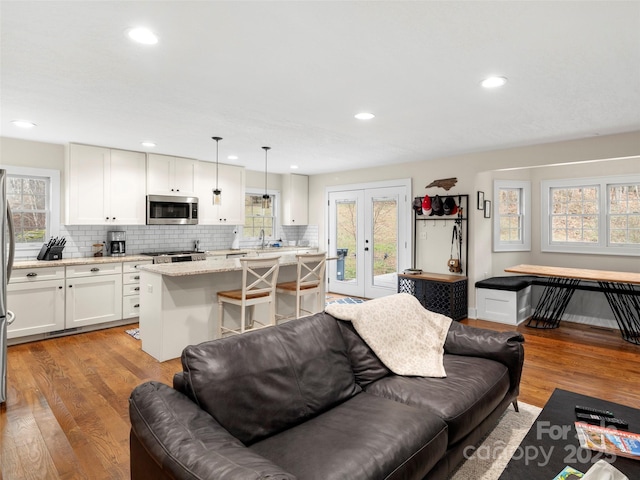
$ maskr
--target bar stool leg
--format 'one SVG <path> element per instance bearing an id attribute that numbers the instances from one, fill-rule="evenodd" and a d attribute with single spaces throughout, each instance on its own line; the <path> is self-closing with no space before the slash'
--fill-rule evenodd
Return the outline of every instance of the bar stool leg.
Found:
<path id="1" fill-rule="evenodd" d="M 277 325 L 276 324 L 276 300 L 275 295 L 274 293 L 274 297 L 270 303 L 269 301 L 270 315 L 270 324 L 273 326 Z"/>
<path id="2" fill-rule="evenodd" d="M 297 294 L 296 295 L 296 318 L 300 318 L 301 310 L 301 295 Z"/>
<path id="3" fill-rule="evenodd" d="M 223 302 L 219 300 L 218 303 L 218 310 L 219 330 L 219 334 L 220 332 L 219 338 L 222 338 L 223 334 L 223 321 L 224 311 Z"/>

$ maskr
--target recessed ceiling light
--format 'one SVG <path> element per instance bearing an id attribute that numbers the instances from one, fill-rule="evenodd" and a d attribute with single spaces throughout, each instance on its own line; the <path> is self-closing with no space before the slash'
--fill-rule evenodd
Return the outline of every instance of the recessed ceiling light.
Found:
<path id="1" fill-rule="evenodd" d="M 297 169 L 299 168 L 298 165 L 291 165 L 290 168 L 293 169 Z"/>
<path id="2" fill-rule="evenodd" d="M 230 155 L 226 158 L 228 158 L 228 160 L 238 160 L 238 156 L 236 155 Z"/>
<path id="3" fill-rule="evenodd" d="M 361 120 L 369 120 L 374 118 L 375 116 L 374 114 L 366 112 L 362 112 L 355 115 L 355 118 Z"/>
<path id="4" fill-rule="evenodd" d="M 32 128 L 36 126 L 37 125 L 32 122 L 24 120 L 15 120 L 11 122 L 11 123 L 16 126 L 22 128 Z"/>
<path id="5" fill-rule="evenodd" d="M 489 77 L 482 81 L 481 85 L 486 88 L 493 88 L 500 87 L 506 84 L 507 80 L 507 78 L 506 77 L 498 76 L 492 76 L 494 77 Z"/>
<path id="6" fill-rule="evenodd" d="M 141 143 L 144 147 L 155 147 L 156 145 L 156 143 L 149 141 L 145 141 Z"/>
<path id="7" fill-rule="evenodd" d="M 148 45 L 152 45 L 158 43 L 158 36 L 148 29 L 144 27 L 136 27 L 128 30 L 128 35 L 130 39 L 139 43 Z"/>

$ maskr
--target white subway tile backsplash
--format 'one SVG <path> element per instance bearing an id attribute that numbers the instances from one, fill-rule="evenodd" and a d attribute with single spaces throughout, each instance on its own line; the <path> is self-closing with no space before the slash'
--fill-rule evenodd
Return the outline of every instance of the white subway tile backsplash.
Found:
<path id="1" fill-rule="evenodd" d="M 80 258 L 92 256 L 94 251 L 93 245 L 99 243 L 106 243 L 108 232 L 114 230 L 126 232 L 126 250 L 128 254 L 136 254 L 151 251 L 164 251 L 168 249 L 185 250 L 193 250 L 195 240 L 199 240 L 199 250 L 222 250 L 230 248 L 234 235 L 235 226 L 208 226 L 204 225 L 192 226 L 112 226 L 90 225 L 61 225 L 59 233 L 59 237 L 65 237 L 67 241 L 64 253 L 64 258 Z M 276 236 L 270 242 L 281 239 L 284 245 L 292 241 L 298 245 L 307 243 L 311 246 L 318 246 L 319 242 L 318 234 L 319 230 L 315 224 L 305 226 L 281 226 Z M 257 246 L 256 242 L 241 241 L 239 245 L 243 248 Z"/>

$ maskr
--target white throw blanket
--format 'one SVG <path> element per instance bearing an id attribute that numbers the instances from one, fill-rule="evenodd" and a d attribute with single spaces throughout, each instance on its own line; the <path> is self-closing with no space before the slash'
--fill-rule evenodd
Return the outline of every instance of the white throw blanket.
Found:
<path id="1" fill-rule="evenodd" d="M 452 319 L 443 315 L 426 310 L 415 297 L 407 293 L 401 293 L 356 304 L 329 304 L 324 311 L 339 319 L 351 321 L 355 329 L 379 358 L 390 370 L 399 375 L 408 375 L 428 377 L 446 377 L 443 361 L 444 345 Z"/>

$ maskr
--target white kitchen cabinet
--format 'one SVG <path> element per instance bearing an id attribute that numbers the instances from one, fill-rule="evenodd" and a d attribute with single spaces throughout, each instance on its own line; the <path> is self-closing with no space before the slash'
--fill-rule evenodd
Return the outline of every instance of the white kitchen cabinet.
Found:
<path id="1" fill-rule="evenodd" d="M 65 267 L 52 267 L 14 270 L 12 277 L 7 287 L 7 303 L 16 316 L 15 320 L 7 329 L 7 338 L 9 339 L 45 333 L 64 329 L 65 315 L 65 292 L 64 287 Z"/>
<path id="2" fill-rule="evenodd" d="M 283 225 L 308 225 L 308 176 L 296 174 L 287 174 L 283 176 L 282 185 L 283 207 Z"/>
<path id="3" fill-rule="evenodd" d="M 139 261 L 123 262 L 123 271 L 122 275 L 123 279 L 122 310 L 122 318 L 125 319 L 138 317 L 140 308 L 140 272 L 137 268 L 141 265 L 147 265 L 152 263 L 151 259 L 150 261 Z"/>
<path id="4" fill-rule="evenodd" d="M 144 225 L 146 221 L 146 206 L 145 202 L 146 186 L 146 162 L 145 153 L 120 150 L 86 145 L 70 144 L 66 161 L 65 177 L 66 181 L 66 224 L 79 225 Z"/>
<path id="5" fill-rule="evenodd" d="M 244 223 L 245 168 L 233 165 L 219 164 L 218 171 L 218 187 L 221 191 L 222 200 L 221 205 L 213 205 L 213 191 L 216 185 L 216 164 L 209 162 L 200 162 L 196 184 L 196 195 L 199 199 L 199 224 L 213 225 L 218 224 L 243 225 Z"/>
<path id="6" fill-rule="evenodd" d="M 66 266 L 66 302 L 65 329 L 108 322 L 122 319 L 122 301 L 123 297 L 122 282 L 122 263 L 107 263 L 86 265 Z"/>
<path id="7" fill-rule="evenodd" d="M 164 195 L 182 195 L 187 196 L 194 195 L 196 188 L 196 181 L 198 174 L 198 161 L 193 159 L 184 158 L 157 154 L 148 154 L 147 159 L 147 194 Z"/>

